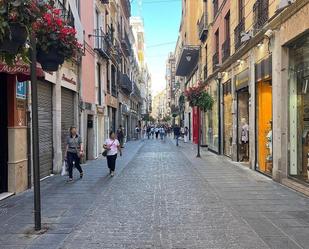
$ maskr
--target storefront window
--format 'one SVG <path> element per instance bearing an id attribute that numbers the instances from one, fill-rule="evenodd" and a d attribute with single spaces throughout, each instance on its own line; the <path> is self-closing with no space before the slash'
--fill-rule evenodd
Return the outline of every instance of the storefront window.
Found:
<path id="1" fill-rule="evenodd" d="M 256 105 L 257 109 L 256 113 L 257 113 L 256 125 L 257 127 L 257 139 L 256 137 L 257 145 L 257 170 L 267 174 L 272 174 L 272 170 L 273 166 L 272 161 L 272 88 L 271 81 L 270 80 L 266 81 L 262 81 L 258 82 L 256 87 L 257 91 Z"/>
<path id="2" fill-rule="evenodd" d="M 206 113 L 205 118 L 206 116 L 206 139 L 209 149 L 215 151 L 215 152 L 219 152 L 219 132 L 218 111 L 218 90 L 217 83 L 218 82 L 214 81 L 209 85 L 209 91 L 212 96 L 213 96 L 214 100 L 214 104 L 212 110 Z"/>
<path id="3" fill-rule="evenodd" d="M 289 174 L 302 180 L 308 181 L 309 175 L 309 35 L 293 44 L 293 47 L 290 51 L 290 70 L 289 93 L 289 123 L 290 155 Z"/>
<path id="4" fill-rule="evenodd" d="M 224 140 L 223 151 L 225 156 L 231 157 L 232 151 L 232 134 L 233 130 L 232 121 L 232 104 L 231 85 L 231 81 L 229 81 L 223 84 L 223 90 L 224 111 L 223 116 L 224 114 L 224 120 L 223 124 L 224 128 Z"/>
<path id="5" fill-rule="evenodd" d="M 249 161 L 249 97 L 248 86 L 237 91 L 237 129 L 238 133 L 237 135 L 237 139 L 238 147 L 237 145 L 238 155 L 238 161 L 245 162 Z"/>

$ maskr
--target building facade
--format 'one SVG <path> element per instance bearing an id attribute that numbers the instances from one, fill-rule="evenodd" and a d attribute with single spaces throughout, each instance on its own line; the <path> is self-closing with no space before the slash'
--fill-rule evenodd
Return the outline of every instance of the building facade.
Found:
<path id="1" fill-rule="evenodd" d="M 261 0 L 237 1 L 222 0 L 206 1 L 183 1 L 183 16 L 180 31 L 181 48 L 178 54 L 178 62 L 177 75 L 185 77 L 186 87 L 198 82 L 205 84 L 205 89 L 211 94 L 214 100 L 214 105 L 211 111 L 199 115 L 201 119 L 196 121 L 201 124 L 201 141 L 213 152 L 224 155 L 235 161 L 243 162 L 251 168 L 271 177 L 281 183 L 308 194 L 308 170 L 306 101 L 308 77 L 307 45 L 309 25 L 305 16 L 308 11 L 309 5 L 308 1 L 298 0 L 294 2 Z M 188 44 L 195 47 L 196 53 L 191 48 L 190 55 L 198 54 L 195 69 L 184 72 L 181 62 L 189 59 L 188 53 L 183 56 L 187 46 L 186 39 L 191 38 L 185 27 L 191 24 L 191 30 L 195 30 L 194 23 L 197 31 L 192 33 L 199 41 L 193 40 Z M 188 17 L 191 8 L 194 4 L 198 5 L 195 12 L 198 20 L 194 16 Z M 193 141 L 194 139 L 194 117 L 193 119 Z M 191 81 L 187 75 L 191 72 Z"/>

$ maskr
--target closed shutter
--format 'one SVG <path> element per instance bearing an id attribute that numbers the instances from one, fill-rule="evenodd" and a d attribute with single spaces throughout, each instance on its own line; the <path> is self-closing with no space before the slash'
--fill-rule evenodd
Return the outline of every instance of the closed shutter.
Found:
<path id="1" fill-rule="evenodd" d="M 52 113 L 52 85 L 47 82 L 38 82 L 38 108 L 39 130 L 39 147 L 40 169 L 40 177 L 42 178 L 47 176 L 52 173 L 53 165 L 53 136 Z"/>
<path id="2" fill-rule="evenodd" d="M 68 137 L 70 127 L 75 125 L 74 122 L 74 96 L 74 92 L 65 88 L 62 88 L 61 95 L 61 104 L 62 108 L 61 115 L 61 129 L 62 149 L 63 155 L 64 157 L 67 135 Z"/>

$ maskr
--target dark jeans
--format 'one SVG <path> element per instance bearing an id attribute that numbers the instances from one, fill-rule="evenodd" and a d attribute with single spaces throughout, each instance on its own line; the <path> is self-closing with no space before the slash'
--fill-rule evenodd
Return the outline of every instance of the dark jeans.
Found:
<path id="1" fill-rule="evenodd" d="M 117 157 L 117 153 L 116 155 L 108 155 L 107 157 L 107 161 L 108 167 L 111 171 L 115 171 L 116 161 Z"/>
<path id="2" fill-rule="evenodd" d="M 179 146 L 179 135 L 175 135 L 176 142 L 176 146 Z"/>
<path id="3" fill-rule="evenodd" d="M 67 159 L 69 175 L 70 178 L 73 178 L 73 167 L 75 166 L 76 168 L 79 172 L 80 173 L 84 172 L 83 171 L 80 165 L 80 159 L 77 154 L 78 153 L 67 152 Z M 72 163 L 75 162 L 75 164 Z"/>

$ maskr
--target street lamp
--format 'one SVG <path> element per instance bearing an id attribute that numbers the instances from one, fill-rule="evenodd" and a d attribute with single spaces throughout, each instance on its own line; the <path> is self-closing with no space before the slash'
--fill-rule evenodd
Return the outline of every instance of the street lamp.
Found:
<path id="1" fill-rule="evenodd" d="M 38 116 L 38 107 L 37 84 L 37 79 L 36 66 L 37 62 L 36 55 L 36 38 L 34 34 L 30 34 L 31 58 L 31 63 L 30 67 L 31 73 L 31 84 L 32 118 L 32 141 L 33 159 L 32 157 L 33 163 L 33 171 L 34 193 L 34 215 L 35 229 L 36 231 L 41 230 L 41 209 L 40 186 L 40 179 L 39 156 L 39 149 Z"/>

